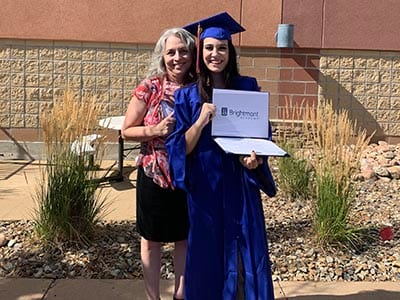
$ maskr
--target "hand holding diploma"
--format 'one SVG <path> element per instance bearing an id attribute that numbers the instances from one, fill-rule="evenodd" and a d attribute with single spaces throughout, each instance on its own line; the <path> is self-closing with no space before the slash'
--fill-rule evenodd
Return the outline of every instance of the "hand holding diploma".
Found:
<path id="1" fill-rule="evenodd" d="M 250 155 L 251 156 L 239 156 L 239 159 L 242 165 L 247 168 L 250 169 L 254 169 L 256 168 L 263 163 L 263 161 L 262 157 L 257 157 L 255 152 L 253 150 Z"/>
<path id="2" fill-rule="evenodd" d="M 214 104 L 208 103 L 203 103 L 199 118 L 198 119 L 196 122 L 200 128 L 204 128 L 212 119 L 215 115 L 216 111 L 216 107 Z"/>

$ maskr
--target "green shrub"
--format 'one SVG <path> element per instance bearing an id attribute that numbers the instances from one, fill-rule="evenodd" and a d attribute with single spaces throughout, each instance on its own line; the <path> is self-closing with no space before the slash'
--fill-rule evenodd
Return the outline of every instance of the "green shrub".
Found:
<path id="1" fill-rule="evenodd" d="M 68 241 L 87 242 L 90 238 L 97 223 L 106 213 L 105 199 L 97 189 L 98 185 L 95 180 L 96 172 L 88 168 L 88 155 L 78 155 L 70 149 L 72 142 L 90 133 L 96 132 L 98 109 L 95 104 L 95 99 L 80 101 L 75 100 L 72 94 L 67 92 L 62 100 L 55 103 L 53 109 L 42 114 L 41 122 L 44 134 L 47 161 L 45 166 L 42 170 L 42 174 L 37 191 L 34 197 L 38 205 L 35 218 L 35 230 L 39 237 L 47 241 L 55 242 Z"/>
<path id="2" fill-rule="evenodd" d="M 372 137 L 366 137 L 366 131 L 356 130 L 356 124 L 349 120 L 347 110 L 335 111 L 329 102 L 321 102 L 316 113 L 307 114 L 311 117 L 306 121 L 307 127 L 303 127 L 309 144 L 313 144 L 313 157 L 312 161 L 315 172 L 315 184 L 316 200 L 313 209 L 313 223 L 317 238 L 323 245 L 334 244 L 342 244 L 353 247 L 359 244 L 364 228 L 354 228 L 349 222 L 349 217 L 355 198 L 351 181 L 354 174 L 359 168 L 361 155 Z"/>
<path id="3" fill-rule="evenodd" d="M 303 106 L 304 101 L 298 106 L 293 106 L 288 102 L 283 114 L 291 128 L 283 132 L 280 137 L 282 147 L 289 150 L 291 157 L 280 159 L 278 163 L 280 174 L 280 188 L 288 198 L 312 198 L 313 227 L 317 240 L 324 246 L 341 244 L 355 248 L 359 246 L 366 228 L 354 228 L 349 221 L 349 216 L 354 202 L 355 194 L 352 189 L 352 179 L 355 172 L 359 169 L 360 159 L 372 136 L 366 137 L 366 130 L 357 130 L 357 124 L 350 121 L 346 110 L 335 111 L 329 102 L 320 102 L 317 108 L 313 107 Z M 303 125 L 299 131 L 299 123 Z"/>
<path id="4" fill-rule="evenodd" d="M 294 147 L 287 143 L 282 146 L 290 155 L 290 157 L 284 157 L 278 158 L 279 178 L 278 180 L 279 184 L 279 188 L 282 193 L 291 200 L 297 199 L 301 200 L 305 200 L 309 198 L 312 194 L 311 187 L 311 179 L 312 173 L 310 169 L 306 159 L 298 158 L 296 157 L 296 153 Z"/>
<path id="5" fill-rule="evenodd" d="M 316 176 L 317 199 L 315 198 L 313 227 L 317 234 L 317 238 L 322 245 L 342 245 L 353 246 L 357 245 L 360 238 L 359 233 L 360 231 L 350 225 L 349 224 L 349 217 L 351 210 L 354 197 L 353 189 L 345 187 L 346 183 L 338 183 L 336 179 L 330 173 L 324 173 L 326 174 Z"/>
<path id="6" fill-rule="evenodd" d="M 87 169 L 85 161 L 81 158 L 70 152 L 59 153 L 48 161 L 45 170 L 46 178 L 43 178 L 42 183 L 38 191 L 37 196 L 39 207 L 36 222 L 36 231 L 44 240 L 59 241 L 65 240 L 86 242 L 90 237 L 93 232 L 94 225 L 99 221 L 104 207 L 104 199 L 98 199 L 99 195 L 96 195 L 97 184 L 93 181 Z"/>

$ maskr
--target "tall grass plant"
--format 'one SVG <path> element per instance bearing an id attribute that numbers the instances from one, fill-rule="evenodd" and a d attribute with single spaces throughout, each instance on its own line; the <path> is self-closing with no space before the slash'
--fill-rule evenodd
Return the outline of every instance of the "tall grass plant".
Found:
<path id="1" fill-rule="evenodd" d="M 362 229 L 354 227 L 349 221 L 349 217 L 354 204 L 355 194 L 352 185 L 352 178 L 359 168 L 361 156 L 372 136 L 367 137 L 366 130 L 357 130 L 357 123 L 351 121 L 346 110 L 335 111 L 330 102 L 321 102 L 318 107 L 317 111 L 311 110 L 306 114 L 303 130 L 308 141 L 313 147 L 313 157 L 312 161 L 315 174 L 315 186 L 316 198 L 313 206 L 314 214 L 313 227 L 319 242 L 325 245 L 338 244 L 355 248 L 361 239 Z"/>
<path id="2" fill-rule="evenodd" d="M 280 174 L 279 178 L 280 186 L 287 197 L 301 199 L 307 197 L 312 200 L 313 226 L 317 241 L 322 245 L 343 245 L 356 248 L 362 239 L 363 228 L 357 228 L 350 224 L 349 217 L 354 204 L 355 193 L 352 187 L 352 179 L 359 166 L 362 153 L 368 145 L 372 137 L 367 135 L 365 130 L 357 130 L 357 124 L 351 121 L 346 110 L 335 111 L 330 102 L 320 102 L 317 108 L 302 104 L 296 106 L 287 102 L 285 116 L 286 120 L 293 120 L 290 126 L 289 134 L 283 134 L 280 138 L 281 145 L 286 148 L 291 155 L 291 159 L 281 158 L 278 162 Z"/>
<path id="3" fill-rule="evenodd" d="M 280 191 L 289 199 L 292 201 L 300 201 L 308 199 L 312 196 L 312 169 L 306 158 L 304 157 L 303 152 L 298 150 L 303 148 L 305 141 L 300 133 L 299 126 L 300 123 L 295 121 L 300 119 L 303 114 L 302 109 L 303 101 L 300 106 L 295 106 L 290 102 L 287 99 L 284 114 L 286 120 L 292 120 L 286 124 L 289 130 L 283 130 L 278 138 L 280 146 L 287 151 L 290 156 L 277 158 L 277 160 L 279 171 L 279 177 L 278 182 Z"/>
<path id="4" fill-rule="evenodd" d="M 42 113 L 41 118 L 41 125 L 43 130 L 47 161 L 44 168 L 35 197 L 38 204 L 35 221 L 35 230 L 42 239 L 53 242 L 68 241 L 86 242 L 90 239 L 95 225 L 108 212 L 103 195 L 100 191 L 96 191 L 98 186 L 96 182 L 97 172 L 88 168 L 90 157 L 84 154 L 85 145 L 81 145 L 81 156 L 71 149 L 72 143 L 77 140 L 82 140 L 85 135 L 96 133 L 100 134 L 98 124 L 98 116 L 100 109 L 94 98 L 77 100 L 72 93 L 67 91 L 61 99 L 55 101 L 52 109 Z M 97 163 L 101 164 L 102 157 L 101 146 L 97 145 L 95 155 Z M 101 144 L 101 140 L 97 142 Z"/>
<path id="5" fill-rule="evenodd" d="M 278 158 L 279 178 L 279 189 L 288 199 L 292 201 L 297 200 L 301 200 L 300 201 L 309 199 L 312 195 L 312 169 L 310 169 L 310 166 L 306 160 L 302 158 L 297 155 L 295 146 L 287 142 L 285 143 L 281 143 L 282 148 L 286 150 L 291 157 L 284 157 Z"/>

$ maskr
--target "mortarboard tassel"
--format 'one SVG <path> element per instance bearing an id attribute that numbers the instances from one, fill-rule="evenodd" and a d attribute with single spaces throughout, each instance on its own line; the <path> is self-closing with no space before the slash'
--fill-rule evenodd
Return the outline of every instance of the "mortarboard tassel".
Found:
<path id="1" fill-rule="evenodd" d="M 196 45 L 197 49 L 196 58 L 196 73 L 199 74 L 200 72 L 200 38 L 201 30 L 200 23 L 198 24 L 197 33 L 197 38 Z"/>

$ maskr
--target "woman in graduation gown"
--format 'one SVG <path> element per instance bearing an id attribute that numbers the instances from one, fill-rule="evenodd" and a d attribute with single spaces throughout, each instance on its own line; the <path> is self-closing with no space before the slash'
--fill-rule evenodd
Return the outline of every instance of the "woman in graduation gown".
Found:
<path id="1" fill-rule="evenodd" d="M 245 30 L 225 12 L 183 27 L 194 34 L 199 24 L 203 31 L 199 38 L 199 81 L 175 92 L 175 108 L 176 128 L 167 140 L 167 144 L 171 173 L 174 185 L 187 191 L 190 224 L 185 275 L 185 300 L 207 299 L 212 300 L 227 299 L 270 300 L 274 299 L 273 289 L 260 189 L 270 196 L 276 194 L 275 186 L 266 158 L 257 157 L 254 152 L 246 157 L 225 153 L 213 140 L 211 134 L 211 121 L 216 109 L 211 98 L 213 88 L 226 88 L 240 90 L 259 91 L 256 79 L 239 75 L 236 63 L 236 53 L 231 41 L 231 34 Z"/>

